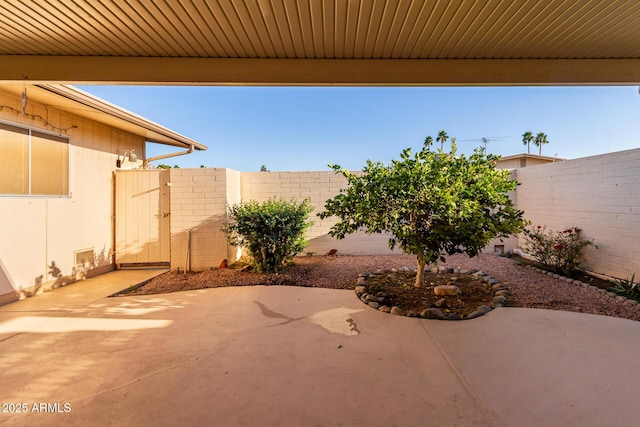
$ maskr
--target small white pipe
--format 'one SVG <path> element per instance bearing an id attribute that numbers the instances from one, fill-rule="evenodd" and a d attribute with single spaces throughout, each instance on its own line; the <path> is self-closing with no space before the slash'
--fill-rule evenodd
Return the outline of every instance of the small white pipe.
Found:
<path id="1" fill-rule="evenodd" d="M 157 156 L 145 159 L 143 162 L 143 168 L 146 169 L 151 161 L 153 161 L 174 157 L 189 154 L 193 152 L 194 150 L 194 145 L 190 145 L 189 149 L 186 151 Z"/>

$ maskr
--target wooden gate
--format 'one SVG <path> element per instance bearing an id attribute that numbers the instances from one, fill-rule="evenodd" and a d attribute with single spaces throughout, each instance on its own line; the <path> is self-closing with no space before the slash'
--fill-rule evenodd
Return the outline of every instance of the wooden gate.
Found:
<path id="1" fill-rule="evenodd" d="M 135 266 L 156 265 L 170 265 L 170 201 L 169 170 L 153 170 L 117 170 L 115 176 L 115 230 L 116 264 L 118 268 Z"/>

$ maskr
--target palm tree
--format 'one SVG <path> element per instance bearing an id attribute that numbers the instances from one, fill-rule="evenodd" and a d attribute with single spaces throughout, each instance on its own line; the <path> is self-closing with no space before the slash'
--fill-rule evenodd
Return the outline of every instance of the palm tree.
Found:
<path id="1" fill-rule="evenodd" d="M 541 132 L 535 136 L 534 144 L 539 147 L 539 155 L 541 155 L 541 153 L 542 145 L 547 144 L 549 143 L 547 135 Z"/>
<path id="2" fill-rule="evenodd" d="M 429 136 L 428 135 L 425 139 L 424 143 L 424 147 L 428 150 L 433 144 L 433 137 Z"/>
<path id="3" fill-rule="evenodd" d="M 533 132 L 527 131 L 522 136 L 523 140 L 522 138 L 523 144 L 527 146 L 527 154 L 530 154 L 530 143 L 534 141 L 534 137 L 532 133 Z"/>
<path id="4" fill-rule="evenodd" d="M 443 150 L 443 148 L 444 144 L 448 138 L 448 137 L 447 133 L 443 130 L 442 130 L 438 133 L 438 138 L 437 136 L 436 141 L 441 143 L 441 150 Z"/>

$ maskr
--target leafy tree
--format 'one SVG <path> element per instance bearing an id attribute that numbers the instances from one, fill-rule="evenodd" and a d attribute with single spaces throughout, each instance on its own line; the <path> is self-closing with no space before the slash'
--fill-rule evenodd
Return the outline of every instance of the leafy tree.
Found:
<path id="1" fill-rule="evenodd" d="M 530 154 L 530 143 L 534 141 L 534 137 L 532 133 L 533 132 L 527 131 L 522 136 L 523 140 L 522 138 L 523 144 L 527 146 L 527 153 Z"/>
<path id="2" fill-rule="evenodd" d="M 269 171 L 266 166 L 267 165 L 262 165 L 260 171 L 261 172 L 269 172 Z"/>
<path id="3" fill-rule="evenodd" d="M 424 147 L 427 149 L 431 149 L 430 148 L 433 144 L 433 137 L 431 136 L 427 136 L 425 139 L 424 143 Z"/>
<path id="4" fill-rule="evenodd" d="M 323 218 L 335 215 L 341 219 L 331 228 L 330 235 L 342 239 L 347 235 L 363 228 L 367 234 L 390 232 L 389 247 L 393 250 L 397 245 L 406 253 L 416 255 L 418 268 L 415 287 L 423 286 L 425 265 L 445 261 L 444 254 L 464 253 L 475 257 L 494 237 L 504 237 L 520 232 L 524 227 L 523 212 L 516 209 L 507 194 L 518 185 L 517 181 L 511 180 L 509 171 L 494 168 L 499 156 L 485 154 L 484 149 L 478 148 L 469 158 L 457 154 L 456 145 L 452 144 L 451 153 L 431 152 L 426 145 L 420 152 L 412 155 L 411 149 L 405 149 L 400 156 L 400 160 L 394 160 L 388 165 L 369 160 L 361 173 L 352 173 L 336 165 L 330 165 L 332 169 L 346 178 L 349 185 L 333 198 L 326 201 L 325 210 L 318 215 Z"/>
<path id="5" fill-rule="evenodd" d="M 202 165 L 201 163 L 200 168 L 206 168 L 206 167 L 203 163 Z"/>
<path id="6" fill-rule="evenodd" d="M 443 130 L 442 130 L 438 133 L 438 138 L 437 136 L 436 141 L 441 143 L 441 150 L 445 149 L 444 148 L 444 144 L 448 138 L 448 137 L 447 133 Z"/>
<path id="7" fill-rule="evenodd" d="M 164 164 L 159 164 L 156 166 L 160 169 L 171 169 L 171 166 Z"/>
<path id="8" fill-rule="evenodd" d="M 547 135 L 541 132 L 535 136 L 534 144 L 539 147 L 539 155 L 541 155 L 542 145 L 547 144 L 549 143 Z"/>
<path id="9" fill-rule="evenodd" d="M 253 264 L 258 272 L 278 272 L 286 260 L 301 252 L 308 242 L 304 238 L 304 233 L 312 223 L 308 221 L 308 216 L 312 209 L 307 200 L 300 203 L 294 200 L 288 201 L 281 199 L 270 199 L 262 203 L 251 201 L 229 207 L 229 216 L 231 220 L 223 225 L 222 230 L 229 240 L 231 245 L 245 247 L 253 260 Z"/>

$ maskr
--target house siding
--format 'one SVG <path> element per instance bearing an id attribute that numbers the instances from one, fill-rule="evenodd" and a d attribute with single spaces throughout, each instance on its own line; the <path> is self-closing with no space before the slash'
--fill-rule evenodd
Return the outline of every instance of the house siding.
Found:
<path id="1" fill-rule="evenodd" d="M 29 101 L 26 113 L 43 117 L 52 125 L 61 128 L 77 126 L 61 133 L 70 137 L 69 158 L 69 196 L 23 196 L 1 195 L 0 201 L 0 304 L 26 296 L 34 292 L 40 292 L 60 283 L 50 273 L 50 267 L 54 262 L 67 282 L 88 273 L 104 272 L 112 269 L 113 213 L 113 194 L 112 173 L 115 169 L 118 150 L 134 149 L 142 158 L 145 148 L 144 138 L 58 111 L 54 108 Z M 34 119 L 3 107 L 0 111 L 0 120 L 49 132 L 53 129 L 39 119 Z M 76 252 L 94 249 L 96 257 L 95 262 L 78 268 L 75 257 Z M 15 109 L 21 109 L 21 100 L 0 90 L 0 106 L 9 106 Z M 134 164 L 127 162 L 126 167 L 140 166 L 141 160 Z M 0 155 L 2 155 L 2 144 L 0 140 Z"/>

